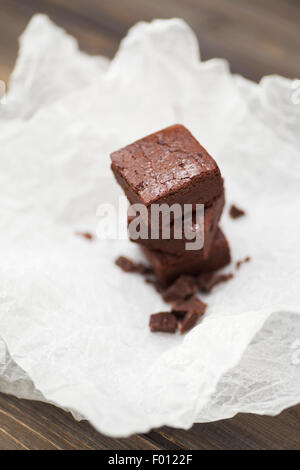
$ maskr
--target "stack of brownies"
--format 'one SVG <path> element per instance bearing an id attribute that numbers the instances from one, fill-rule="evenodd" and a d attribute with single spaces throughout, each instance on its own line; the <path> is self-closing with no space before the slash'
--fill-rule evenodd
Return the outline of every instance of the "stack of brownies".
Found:
<path id="1" fill-rule="evenodd" d="M 111 154 L 112 168 L 117 181 L 123 189 L 128 199 L 131 204 L 139 203 L 145 205 L 147 210 L 147 216 L 143 222 L 147 226 L 149 237 L 132 240 L 140 244 L 145 255 L 150 263 L 157 278 L 162 286 L 167 286 L 181 275 L 197 275 L 214 271 L 230 263 L 230 252 L 227 240 L 218 225 L 224 206 L 224 193 L 223 180 L 219 169 L 215 161 L 183 125 L 174 125 L 137 141 Z M 203 226 L 204 242 L 202 249 L 192 250 L 186 250 L 187 241 L 183 233 L 182 239 L 175 238 L 171 228 L 171 239 L 162 238 L 162 227 L 158 226 L 155 237 L 151 237 L 151 205 L 156 204 L 166 204 L 171 206 L 175 203 L 180 205 L 184 215 L 184 204 L 190 204 L 193 211 L 191 220 L 196 232 L 200 226 L 196 218 L 196 204 L 204 204 L 204 222 Z M 134 239 L 130 232 L 130 219 L 129 222 L 129 238 Z"/>

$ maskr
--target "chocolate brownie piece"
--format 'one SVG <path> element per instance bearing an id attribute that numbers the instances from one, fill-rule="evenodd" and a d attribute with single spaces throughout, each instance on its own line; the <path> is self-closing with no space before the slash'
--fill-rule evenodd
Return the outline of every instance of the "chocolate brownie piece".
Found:
<path id="1" fill-rule="evenodd" d="M 245 215 L 245 211 L 241 209 L 234 205 L 231 205 L 229 213 L 231 217 L 231 218 L 235 219 L 241 217 Z"/>
<path id="2" fill-rule="evenodd" d="M 205 312 L 207 307 L 207 304 L 203 302 L 198 298 L 195 295 L 187 300 L 181 300 L 174 303 L 172 308 L 172 312 L 176 317 L 180 319 L 184 317 L 187 313 L 193 313 L 198 315 L 198 317 L 202 316 Z"/>
<path id="3" fill-rule="evenodd" d="M 149 209 L 150 205 L 154 203 L 161 204 L 166 203 L 170 205 L 174 203 L 182 205 L 188 203 L 192 204 L 201 203 L 209 205 L 223 193 L 223 182 L 220 171 L 215 161 L 184 126 L 177 124 L 147 136 L 111 154 L 112 170 L 118 182 L 123 189 L 130 203 L 142 203 Z"/>
<path id="4" fill-rule="evenodd" d="M 145 226 L 137 228 L 138 233 L 146 233 L 149 238 L 142 238 L 134 239 L 134 232 L 136 228 L 130 224 L 135 219 L 128 217 L 128 233 L 131 241 L 136 242 L 149 249 L 176 255 L 186 252 L 186 243 L 195 242 L 195 239 L 189 240 L 185 237 L 185 230 L 183 220 L 182 222 L 181 239 L 175 239 L 175 233 L 174 222 L 171 223 L 170 230 L 170 239 L 163 239 L 163 231 L 161 225 L 155 233 L 157 239 L 151 238 L 151 226 L 146 223 L 140 222 Z M 224 191 L 222 195 L 216 199 L 210 207 L 205 208 L 204 215 L 204 228 L 197 223 L 195 211 L 190 217 L 189 222 L 189 226 L 193 231 L 196 237 L 199 232 L 203 229 L 204 241 L 203 248 L 205 258 L 209 255 L 216 233 L 218 225 L 224 206 Z"/>
<path id="5" fill-rule="evenodd" d="M 178 327 L 180 334 L 184 334 L 195 326 L 199 318 L 198 314 L 194 312 L 188 312 L 182 319 L 177 322 Z"/>
<path id="6" fill-rule="evenodd" d="M 176 302 L 174 301 L 185 299 L 193 295 L 198 289 L 198 287 L 194 277 L 185 275 L 181 275 L 183 276 L 178 277 L 175 282 L 168 287 L 162 294 L 163 299 L 167 302 Z"/>
<path id="7" fill-rule="evenodd" d="M 177 256 L 148 249 L 143 247 L 143 252 L 152 266 L 155 274 L 162 285 L 168 285 L 182 274 L 193 275 L 199 274 L 205 272 L 214 271 L 230 263 L 230 251 L 228 243 L 224 235 L 220 229 L 218 229 L 209 257 L 205 259 L 203 250 L 193 251 L 187 251 L 183 254 Z"/>
<path id="8" fill-rule="evenodd" d="M 130 273 L 148 274 L 152 274 L 153 273 L 153 269 L 149 266 L 147 266 L 142 263 L 137 263 L 124 256 L 120 256 L 115 260 L 115 264 L 119 267 L 125 272 Z"/>
<path id="9" fill-rule="evenodd" d="M 177 322 L 176 318 L 172 313 L 168 312 L 158 312 L 160 313 L 152 314 L 150 317 L 149 326 L 151 331 L 154 332 L 160 332 L 175 333 L 177 328 Z"/>

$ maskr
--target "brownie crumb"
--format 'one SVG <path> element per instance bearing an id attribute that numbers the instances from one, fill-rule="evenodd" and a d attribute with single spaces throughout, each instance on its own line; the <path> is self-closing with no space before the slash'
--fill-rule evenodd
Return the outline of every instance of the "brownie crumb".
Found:
<path id="1" fill-rule="evenodd" d="M 188 298 L 192 296 L 198 289 L 196 281 L 194 277 L 185 275 L 181 275 L 183 276 L 178 277 L 176 281 L 170 286 L 166 289 L 164 291 L 162 294 L 163 299 L 167 302 L 175 302 L 179 300 L 183 300 Z"/>
<path id="2" fill-rule="evenodd" d="M 186 315 L 188 313 L 194 313 L 198 315 L 198 317 L 202 316 L 205 312 L 207 307 L 207 304 L 203 302 L 198 298 L 194 296 L 187 300 L 179 301 L 178 301 L 173 304 L 172 308 L 172 312 L 176 317 L 180 319 Z"/>
<path id="3" fill-rule="evenodd" d="M 235 219 L 244 216 L 246 214 L 244 210 L 241 209 L 234 205 L 231 205 L 230 210 L 230 214 L 231 218 Z"/>
<path id="4" fill-rule="evenodd" d="M 194 312 L 188 312 L 183 318 L 183 319 L 178 321 L 178 327 L 180 334 L 183 334 L 192 329 L 196 324 L 199 318 L 198 314 Z"/>
<path id="5" fill-rule="evenodd" d="M 240 268 L 242 264 L 249 262 L 252 259 L 248 256 L 246 257 L 242 260 L 237 261 L 236 264 L 236 269 L 239 269 Z"/>
<path id="6" fill-rule="evenodd" d="M 154 332 L 158 332 L 175 333 L 177 328 L 177 321 L 175 315 L 169 312 L 158 312 L 160 313 L 152 314 L 150 317 L 149 326 L 151 331 Z"/>
<path id="7" fill-rule="evenodd" d="M 128 273 L 139 273 L 144 275 L 152 273 L 153 271 L 151 267 L 147 266 L 142 263 L 138 263 L 134 262 L 128 258 L 123 256 L 121 256 L 116 259 L 115 264 L 119 267 L 124 271 Z"/>
<path id="8" fill-rule="evenodd" d="M 226 282 L 233 278 L 233 274 L 232 273 L 224 274 L 218 274 L 214 272 L 210 273 L 205 273 L 197 277 L 198 285 L 199 289 L 204 292 L 210 292 L 214 286 L 215 286 L 220 283 Z"/>
<path id="9" fill-rule="evenodd" d="M 88 240 L 92 241 L 94 238 L 94 237 L 91 233 L 87 232 L 76 232 L 76 235 L 79 236 L 80 236 Z"/>
<path id="10" fill-rule="evenodd" d="M 123 270 L 123 271 L 128 272 L 135 272 L 136 268 L 136 263 L 135 263 L 128 258 L 124 257 L 125 256 L 121 256 L 116 259 L 115 264 Z"/>

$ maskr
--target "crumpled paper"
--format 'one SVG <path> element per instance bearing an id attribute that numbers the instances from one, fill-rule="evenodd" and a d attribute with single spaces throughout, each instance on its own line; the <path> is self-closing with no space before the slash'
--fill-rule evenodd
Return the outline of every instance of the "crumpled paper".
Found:
<path id="1" fill-rule="evenodd" d="M 91 57 L 78 51 L 75 40 L 53 24 L 46 16 L 36 15 L 21 38 L 19 57 L 14 71 L 5 105 L 0 106 L 0 390 L 20 397 L 44 400 L 71 411 L 78 419 L 86 418 L 99 430 L 111 436 L 125 436 L 163 425 L 188 428 L 194 423 L 230 418 L 240 411 L 272 415 L 299 402 L 300 390 L 300 199 L 300 106 L 294 98 L 295 82 L 279 76 L 264 77 L 258 85 L 231 73 L 227 61 L 217 59 L 201 62 L 196 37 L 185 22 L 179 19 L 161 20 L 138 24 L 131 29 L 111 62 L 101 57 Z M 126 275 L 113 264 L 120 253 L 136 259 L 142 258 L 137 246 L 125 240 L 97 240 L 90 242 L 74 234 L 81 230 L 95 233 L 98 221 L 96 211 L 98 204 L 117 201 L 121 193 L 109 169 L 109 153 L 146 134 L 177 122 L 184 123 L 216 159 L 225 179 L 227 203 L 221 225 L 231 244 L 233 263 L 226 271 L 234 271 L 234 262 L 250 255 L 252 261 L 240 267 L 232 281 L 218 286 L 210 295 L 201 297 L 210 304 L 202 322 L 184 337 L 149 333 L 149 314 L 166 308 L 159 295 L 137 275 Z M 247 216 L 238 220 L 229 219 L 228 207 L 231 202 L 247 210 Z"/>

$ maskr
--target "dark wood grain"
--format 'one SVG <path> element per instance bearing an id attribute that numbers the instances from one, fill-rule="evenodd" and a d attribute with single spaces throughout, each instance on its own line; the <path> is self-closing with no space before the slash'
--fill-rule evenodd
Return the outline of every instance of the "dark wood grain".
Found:
<path id="1" fill-rule="evenodd" d="M 148 449 L 159 449 L 158 445 L 142 436 L 135 435 L 128 439 L 112 439 L 96 432 L 86 421 L 76 422 L 70 414 L 50 405 L 32 401 L 20 400 L 13 397 L 0 394 L 0 449 L 5 449 L 8 440 L 12 441 L 11 445 L 20 449 L 24 448 L 37 449 L 58 449 L 71 450 L 79 449 L 83 450 L 100 449 L 114 449 L 118 450 L 127 449 L 139 449 L 143 450 Z"/>
<path id="2" fill-rule="evenodd" d="M 43 12 L 77 38 L 81 49 L 93 54 L 102 54 L 112 58 L 117 49 L 119 42 L 131 26 L 138 21 L 156 18 L 182 17 L 190 24 L 199 38 L 202 58 L 223 57 L 229 60 L 233 71 L 258 81 L 263 75 L 277 73 L 291 77 L 300 77 L 300 63 L 299 59 L 300 43 L 299 27 L 300 21 L 300 2 L 296 0 L 121 0 L 114 1 L 80 0 L 0 0 L 0 79 L 7 81 L 15 61 L 18 47 L 17 39 L 34 13 Z M 214 423 L 194 425 L 191 430 L 186 431 L 164 427 L 144 435 L 135 435 L 127 439 L 112 439 L 97 432 L 86 422 L 76 422 L 71 415 L 50 405 L 31 401 L 19 400 L 13 397 L 0 394 L 0 449 L 111 449 L 115 450 L 128 449 L 300 449 L 300 406 L 287 410 L 277 417 L 265 417 L 254 415 L 240 415 L 232 419 Z"/>
<path id="3" fill-rule="evenodd" d="M 96 450 L 100 449 L 111 450 L 158 450 L 162 449 L 173 450 L 190 449 L 211 450 L 225 449 L 248 450 L 271 449 L 284 449 L 300 450 L 300 405 L 285 411 L 277 417 L 265 417 L 253 415 L 240 415 L 232 419 L 214 423 L 194 425 L 191 430 L 187 431 L 165 427 L 143 435 L 135 435 L 126 439 L 113 439 L 96 432 L 90 424 L 85 421 L 76 422 L 71 415 L 51 405 L 33 401 L 21 400 L 0 393 L 0 449 L 62 450 Z"/>
<path id="4" fill-rule="evenodd" d="M 39 2 L 8 0 L 1 0 L 0 5 L 0 79 L 8 82 L 10 73 L 13 68 L 17 56 L 18 46 L 18 38 L 25 28 L 33 14 L 42 12 L 48 14 L 54 22 L 65 29 L 78 40 L 81 49 L 86 51 L 94 55 L 99 54 L 112 57 L 117 49 L 119 42 L 118 37 L 108 33 L 104 30 L 100 30 L 96 28 L 92 28 L 90 22 L 80 18 L 76 15 L 72 15 L 63 9 L 58 9 L 52 5 L 43 6 L 43 1 Z"/>
<path id="5" fill-rule="evenodd" d="M 32 15 L 37 12 L 47 13 L 55 22 L 65 28 L 78 39 L 81 48 L 92 54 L 102 54 L 112 57 L 117 49 L 119 42 L 126 33 L 129 27 L 141 20 L 149 21 L 154 18 L 182 17 L 190 24 L 199 38 L 202 58 L 223 57 L 229 60 L 233 72 L 240 73 L 249 78 L 258 80 L 264 75 L 277 73 L 293 78 L 300 77 L 300 63 L 299 59 L 300 37 L 298 30 L 300 22 L 300 5 L 292 0 L 170 0 L 122 0 L 116 1 L 76 0 L 6 0 L 0 0 L 0 76 L 7 80 L 17 52 L 17 38 Z"/>

